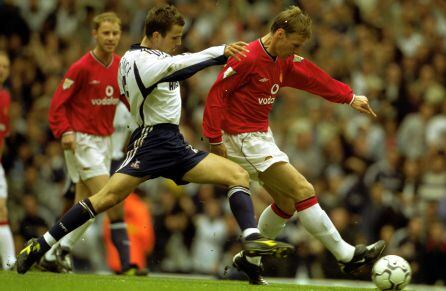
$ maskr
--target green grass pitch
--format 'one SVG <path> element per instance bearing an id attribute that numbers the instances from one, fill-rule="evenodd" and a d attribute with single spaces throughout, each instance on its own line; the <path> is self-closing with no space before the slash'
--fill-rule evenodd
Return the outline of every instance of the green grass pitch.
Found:
<path id="1" fill-rule="evenodd" d="M 154 277 L 134 277 L 110 275 L 91 275 L 69 274 L 57 274 L 38 272 L 30 272 L 25 275 L 20 275 L 14 272 L 0 271 L 0 291 L 49 291 L 54 290 L 69 291 L 73 290 L 100 291 L 161 291 L 165 290 L 180 291 L 187 291 L 191 290 L 196 291 L 254 291 L 258 290 L 269 291 L 310 291 L 329 290 L 338 291 L 375 290 L 370 288 L 360 288 L 338 287 L 328 286 L 324 287 L 320 286 L 284 284 L 273 283 L 267 286 L 251 286 L 247 282 L 237 281 L 215 280 L 206 280 L 202 279 Z"/>

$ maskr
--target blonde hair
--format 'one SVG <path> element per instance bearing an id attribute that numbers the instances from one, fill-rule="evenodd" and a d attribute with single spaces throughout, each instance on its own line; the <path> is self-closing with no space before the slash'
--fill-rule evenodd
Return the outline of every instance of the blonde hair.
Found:
<path id="1" fill-rule="evenodd" d="M 275 33 L 274 32 L 281 28 L 285 30 L 286 33 L 297 33 L 302 36 L 306 38 L 311 38 L 311 26 L 312 22 L 311 18 L 298 7 L 296 6 L 290 6 L 288 9 L 281 12 L 275 17 L 271 25 L 271 32 Z"/>
<path id="2" fill-rule="evenodd" d="M 104 12 L 94 17 L 93 21 L 92 22 L 92 28 L 96 30 L 99 28 L 101 23 L 108 21 L 108 22 L 117 23 L 121 26 L 121 21 L 117 14 L 113 12 Z"/>

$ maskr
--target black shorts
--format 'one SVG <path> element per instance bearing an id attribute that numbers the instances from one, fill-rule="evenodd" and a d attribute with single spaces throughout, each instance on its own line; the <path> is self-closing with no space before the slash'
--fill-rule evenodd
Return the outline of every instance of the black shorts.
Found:
<path id="1" fill-rule="evenodd" d="M 184 174 L 194 167 L 209 154 L 209 153 L 195 149 L 185 141 L 177 125 L 164 123 L 149 127 L 141 127 L 136 129 L 132 134 L 127 151 L 127 156 L 116 172 L 125 174 L 136 177 L 147 177 L 150 179 L 160 177 L 160 176 L 174 180 L 178 184 L 188 184 L 182 178 Z"/>

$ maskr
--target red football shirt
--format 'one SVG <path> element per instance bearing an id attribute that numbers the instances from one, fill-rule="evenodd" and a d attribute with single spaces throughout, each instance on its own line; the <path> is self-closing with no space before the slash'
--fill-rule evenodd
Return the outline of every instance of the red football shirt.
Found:
<path id="1" fill-rule="evenodd" d="M 352 89 L 347 85 L 332 78 L 328 74 L 311 62 L 296 55 L 285 58 L 272 57 L 268 53 L 259 39 L 247 45 L 249 52 L 240 62 L 231 57 L 219 74 L 207 97 L 203 120 L 203 128 L 204 136 L 209 138 L 210 142 L 221 142 L 222 131 L 231 134 L 236 134 L 248 132 L 268 132 L 268 116 L 276 99 L 280 87 L 291 87 L 303 90 L 320 96 L 332 102 L 341 103 L 349 103 L 353 97 Z"/>
<path id="2" fill-rule="evenodd" d="M 59 139 L 64 132 L 71 131 L 81 132 L 93 135 L 104 136 L 108 136 L 112 134 L 114 130 L 113 125 L 113 120 L 117 103 L 121 99 L 125 104 L 129 104 L 124 97 L 120 95 L 117 79 L 117 75 L 120 58 L 120 56 L 114 54 L 111 64 L 105 66 L 94 56 L 92 52 L 88 52 L 70 67 L 61 83 L 58 87 L 52 99 L 49 112 L 49 119 L 50 127 L 54 135 Z"/>
<path id="3" fill-rule="evenodd" d="M 2 147 L 4 140 L 5 136 L 8 135 L 9 131 L 9 120 L 10 100 L 10 96 L 8 91 L 7 90 L 0 87 L 0 148 Z M 0 158 L 1 160 L 1 155 Z"/>

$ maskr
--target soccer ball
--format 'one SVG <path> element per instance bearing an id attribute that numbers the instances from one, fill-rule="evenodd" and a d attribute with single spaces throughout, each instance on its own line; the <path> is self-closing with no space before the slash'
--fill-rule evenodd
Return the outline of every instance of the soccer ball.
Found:
<path id="1" fill-rule="evenodd" d="M 375 284 L 379 290 L 403 290 L 409 283 L 411 279 L 411 269 L 409 264 L 406 260 L 399 256 L 393 255 L 388 255 L 379 259 L 374 265 L 372 271 L 372 279 Z"/>

